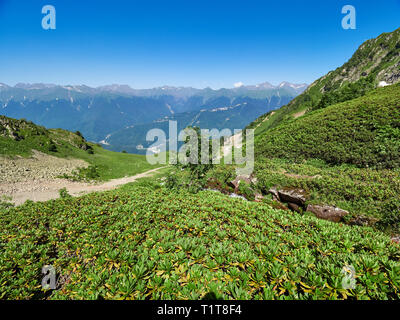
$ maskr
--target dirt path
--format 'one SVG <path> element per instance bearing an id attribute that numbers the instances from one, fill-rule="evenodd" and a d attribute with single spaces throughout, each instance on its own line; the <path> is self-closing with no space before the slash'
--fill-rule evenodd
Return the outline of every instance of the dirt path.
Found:
<path id="1" fill-rule="evenodd" d="M 254 129 L 255 130 L 259 127 L 260 127 L 261 124 L 269 120 L 269 118 L 275 114 L 274 110 L 273 112 L 270 113 L 272 114 L 267 115 L 263 120 L 263 121 L 258 124 Z"/>
<path id="2" fill-rule="evenodd" d="M 221 148 L 221 153 L 219 157 L 218 158 L 220 159 L 227 156 L 231 153 L 232 153 L 233 148 L 240 148 L 242 147 L 242 143 L 238 143 L 239 139 L 242 135 L 242 133 L 240 133 L 231 136 L 225 140 L 224 144 Z M 263 123 L 269 120 L 270 116 L 274 116 L 275 112 L 271 112 L 271 114 L 270 114 L 263 119 L 263 121 L 258 124 L 254 129 L 255 130 Z"/>
<path id="3" fill-rule="evenodd" d="M 240 138 L 241 140 L 242 133 L 238 133 L 228 138 L 222 147 L 222 152 L 219 157 L 219 159 L 220 159 L 229 155 L 233 150 L 233 148 L 238 148 L 242 147 L 242 142 L 238 143 L 239 141 Z"/>
<path id="4" fill-rule="evenodd" d="M 110 180 L 110 181 L 100 184 L 93 184 L 78 182 L 73 182 L 62 179 L 57 179 L 46 181 L 32 181 L 31 183 L 36 185 L 34 189 L 27 191 L 18 187 L 18 183 L 14 184 L 14 189 L 12 193 L 7 195 L 12 197 L 12 201 L 17 205 L 23 204 L 26 200 L 39 201 L 44 201 L 59 198 L 59 190 L 63 188 L 67 189 L 69 194 L 73 196 L 77 196 L 93 192 L 112 190 L 121 185 L 136 181 L 138 179 L 151 176 L 155 172 L 163 168 L 163 167 L 144 172 L 133 176 Z M 43 184 L 42 186 L 38 186 L 38 183 Z"/>
<path id="5" fill-rule="evenodd" d="M 296 119 L 304 115 L 305 114 L 307 110 L 303 110 L 297 113 L 293 114 L 293 117 Z"/>

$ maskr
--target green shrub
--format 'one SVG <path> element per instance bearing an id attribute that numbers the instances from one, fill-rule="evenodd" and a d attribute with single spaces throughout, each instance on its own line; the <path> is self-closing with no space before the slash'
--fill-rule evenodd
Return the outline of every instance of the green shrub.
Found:
<path id="1" fill-rule="evenodd" d="M 239 183 L 238 192 L 239 194 L 243 196 L 248 200 L 254 200 L 255 196 L 254 190 L 252 189 L 250 185 L 242 181 Z"/>
<path id="2" fill-rule="evenodd" d="M 394 232 L 398 234 L 400 233 L 400 203 L 399 198 L 395 199 L 392 198 L 384 203 L 382 206 L 382 217 L 380 221 L 378 222 L 378 226 L 385 230 L 390 230 L 388 231 Z"/>
<path id="3" fill-rule="evenodd" d="M 3 210 L 8 209 L 14 207 L 14 203 L 11 202 L 12 198 L 10 197 L 4 196 L 0 198 L 0 210 Z"/>
<path id="4" fill-rule="evenodd" d="M 57 152 L 57 147 L 53 140 L 49 140 L 48 145 L 48 151 L 53 152 Z"/>
<path id="5" fill-rule="evenodd" d="M 60 198 L 64 199 L 72 197 L 71 196 L 68 192 L 68 191 L 65 187 L 59 190 L 59 192 Z"/>
<path id="6" fill-rule="evenodd" d="M 220 182 L 225 185 L 236 178 L 236 174 L 235 167 L 232 165 L 216 165 L 210 170 L 206 173 L 205 178 L 207 180 L 211 178 L 212 178 Z"/>
<path id="7" fill-rule="evenodd" d="M 188 136 L 185 141 L 185 144 L 188 148 L 185 156 L 189 158 L 188 163 L 177 166 L 189 170 L 194 180 L 198 180 L 204 177 L 209 170 L 213 167 L 212 159 L 209 159 L 209 163 L 201 163 L 202 145 L 202 136 L 200 128 L 196 127 L 188 127 L 184 130 L 194 130 L 197 135 L 197 159 L 195 159 L 195 155 L 189 151 L 195 147 L 191 145 L 190 137 Z M 212 153 L 212 143 L 210 140 L 208 143 L 208 152 L 210 156 Z"/>
<path id="8" fill-rule="evenodd" d="M 59 177 L 62 178 L 74 181 L 92 181 L 100 179 L 100 175 L 98 167 L 94 165 L 90 165 L 86 168 L 82 167 L 75 170 L 70 175 L 65 174 L 61 176 Z"/>
<path id="9" fill-rule="evenodd" d="M 165 183 L 165 187 L 168 189 L 174 189 L 180 187 L 180 180 L 177 175 L 176 172 L 170 172 L 166 177 Z"/>
<path id="10" fill-rule="evenodd" d="M 180 170 L 177 172 L 175 171 L 168 174 L 166 178 L 164 186 L 168 189 L 184 189 L 192 193 L 196 193 L 203 189 L 205 184 L 203 179 L 198 179 L 197 176 L 193 176 L 189 170 Z"/>

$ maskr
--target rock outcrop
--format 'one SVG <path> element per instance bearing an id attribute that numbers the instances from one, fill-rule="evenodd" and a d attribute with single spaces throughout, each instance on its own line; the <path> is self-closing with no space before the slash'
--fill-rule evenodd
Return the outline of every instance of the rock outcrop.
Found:
<path id="1" fill-rule="evenodd" d="M 290 209 L 290 210 L 298 212 L 302 212 L 305 208 L 305 204 L 307 199 L 307 195 L 306 191 L 302 189 L 291 188 L 278 189 L 274 187 L 270 189 L 269 188 L 269 192 L 272 196 L 273 202 L 279 202 L 282 206 L 286 206 L 282 203 L 286 203 L 287 205 L 286 209 Z"/>
<path id="2" fill-rule="evenodd" d="M 312 212 L 318 218 L 334 222 L 341 222 L 345 216 L 349 214 L 349 212 L 345 210 L 335 207 L 324 205 L 311 205 L 305 206 L 308 199 L 308 194 L 305 190 L 297 188 L 288 188 L 278 189 L 274 187 L 268 190 L 272 197 L 273 201 L 280 204 L 280 207 L 284 207 L 287 211 L 289 209 L 292 211 L 298 212 L 300 213 L 306 211 Z M 352 220 L 352 225 L 370 225 L 376 222 L 374 219 L 365 217 L 364 216 L 360 216 Z"/>

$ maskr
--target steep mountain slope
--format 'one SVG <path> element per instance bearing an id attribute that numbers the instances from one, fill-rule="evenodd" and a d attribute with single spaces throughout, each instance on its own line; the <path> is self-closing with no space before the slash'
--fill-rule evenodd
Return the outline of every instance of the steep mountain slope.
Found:
<path id="1" fill-rule="evenodd" d="M 256 158 L 269 157 L 284 158 L 297 161 L 305 159 L 317 158 L 332 164 L 348 163 L 363 167 L 396 168 L 400 167 L 400 84 L 377 89 L 359 98 L 334 105 L 309 113 L 300 118 L 285 122 L 257 138 L 255 144 Z"/>
<path id="2" fill-rule="evenodd" d="M 360 225 L 371 225 L 397 236 L 400 231 L 399 201 L 400 185 L 400 83 L 400 28 L 391 33 L 386 33 L 361 45 L 347 63 L 314 82 L 307 90 L 281 109 L 272 111 L 260 117 L 247 127 L 256 128 L 255 154 L 255 174 L 258 180 L 257 186 L 266 196 L 272 188 L 302 190 L 307 194 L 308 204 L 323 206 L 338 207 L 348 211 L 347 221 Z"/>
<path id="3" fill-rule="evenodd" d="M 303 93 L 269 117 L 267 121 L 262 121 L 269 115 L 263 115 L 248 127 L 257 128 L 256 134 L 260 134 L 271 128 L 278 126 L 282 122 L 289 121 L 294 117 L 306 111 L 323 108 L 336 103 L 350 100 L 363 95 L 367 92 L 379 86 L 384 86 L 390 84 L 394 84 L 400 81 L 400 28 L 390 33 L 385 33 L 374 39 L 369 40 L 362 44 L 347 63 L 317 80 Z"/>
<path id="4" fill-rule="evenodd" d="M 311 112 L 299 118 L 286 121 L 256 137 L 255 145 L 256 173 L 259 187 L 266 193 L 272 188 L 298 188 L 306 191 L 312 204 L 335 206 L 350 212 L 348 218 L 363 224 L 372 224 L 393 234 L 399 234 L 400 230 L 399 200 L 400 188 L 400 83 L 386 87 L 375 89 L 364 96 Z"/>

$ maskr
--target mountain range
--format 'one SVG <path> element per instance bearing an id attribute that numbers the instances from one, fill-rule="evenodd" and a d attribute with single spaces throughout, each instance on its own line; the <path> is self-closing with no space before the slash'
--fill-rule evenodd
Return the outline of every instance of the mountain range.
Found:
<path id="1" fill-rule="evenodd" d="M 62 85 L 39 83 L 18 83 L 14 86 L 10 86 L 4 83 L 0 83 L 0 91 L 16 89 L 35 90 L 51 90 L 62 89 L 82 93 L 97 93 L 106 92 L 138 96 L 144 96 L 151 97 L 163 95 L 170 95 L 176 97 L 188 97 L 196 95 L 201 95 L 218 96 L 227 92 L 238 93 L 252 91 L 262 91 L 274 89 L 287 90 L 296 94 L 300 94 L 307 88 L 308 84 L 295 84 L 284 81 L 277 85 L 272 85 L 271 83 L 267 82 L 255 85 L 245 85 L 241 84 L 233 88 L 223 88 L 215 90 L 208 87 L 203 89 L 199 89 L 191 87 L 183 87 L 165 86 L 148 89 L 136 89 L 132 88 L 128 85 L 115 84 L 95 87 L 91 87 L 84 85 Z"/>
<path id="2" fill-rule="evenodd" d="M 182 128 L 188 125 L 195 125 L 202 128 L 231 129 L 243 129 L 247 124 L 268 111 L 276 109 L 288 103 L 307 88 L 307 84 L 294 84 L 283 82 L 276 86 L 266 82 L 261 84 L 246 86 L 242 85 L 234 88 L 214 90 L 210 88 L 200 89 L 188 87 L 176 87 L 166 86 L 149 89 L 134 89 L 127 85 L 111 85 L 94 88 L 83 85 L 60 85 L 39 83 L 31 84 L 19 83 L 14 86 L 9 86 L 0 82 L 0 114 L 14 118 L 23 118 L 49 128 L 60 128 L 72 131 L 79 131 L 90 141 L 104 143 L 104 147 L 117 151 L 127 150 L 131 152 L 143 153 L 148 145 L 145 139 L 147 131 L 168 120 L 177 120 Z"/>

